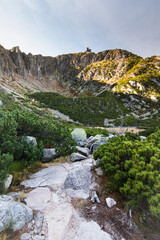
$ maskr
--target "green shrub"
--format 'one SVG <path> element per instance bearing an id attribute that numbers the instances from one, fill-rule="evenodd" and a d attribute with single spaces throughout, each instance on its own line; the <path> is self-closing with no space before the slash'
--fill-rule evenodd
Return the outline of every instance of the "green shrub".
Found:
<path id="1" fill-rule="evenodd" d="M 9 167 L 13 160 L 13 156 L 11 154 L 7 153 L 8 154 L 2 154 L 2 156 L 0 152 L 0 193 L 2 193 L 4 189 L 4 185 L 3 184 L 4 180 L 7 178 L 8 172 Z"/>
<path id="2" fill-rule="evenodd" d="M 87 137 L 94 136 L 98 134 L 106 136 L 110 135 L 109 134 L 109 132 L 108 131 L 104 129 L 94 128 L 84 128 L 85 132 L 86 130 Z"/>
<path id="3" fill-rule="evenodd" d="M 133 204 L 140 206 L 143 205 L 147 206 L 152 214 L 157 217 L 160 217 L 159 191 L 160 191 L 160 130 L 159 130 L 149 136 L 145 141 L 136 140 L 137 136 L 134 139 L 132 135 L 116 137 L 112 138 L 108 143 L 100 146 L 94 153 L 94 159 L 101 158 L 100 164 L 104 172 L 109 178 L 108 186 L 113 192 L 114 190 L 118 191 L 128 198 L 128 201 Z"/>

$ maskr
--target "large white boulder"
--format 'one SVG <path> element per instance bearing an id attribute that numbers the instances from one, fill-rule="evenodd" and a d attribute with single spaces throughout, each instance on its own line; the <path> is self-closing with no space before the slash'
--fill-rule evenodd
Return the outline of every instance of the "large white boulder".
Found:
<path id="1" fill-rule="evenodd" d="M 81 142 L 82 142 L 86 141 L 87 137 L 87 135 L 84 129 L 80 128 L 75 128 L 71 133 L 73 139 L 79 144 Z"/>

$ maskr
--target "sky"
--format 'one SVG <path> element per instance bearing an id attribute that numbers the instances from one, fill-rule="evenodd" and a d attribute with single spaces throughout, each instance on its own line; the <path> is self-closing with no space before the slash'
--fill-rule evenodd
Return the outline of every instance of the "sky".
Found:
<path id="1" fill-rule="evenodd" d="M 118 48 L 127 50 L 143 57 L 148 57 L 154 55 L 160 55 L 160 0 L 0 0 L 0 44 L 6 48 L 10 49 L 15 46 L 20 46 L 21 51 L 26 53 L 39 54 L 46 56 L 56 56 L 61 54 L 79 52 L 85 51 L 87 47 L 91 48 L 93 52 L 99 52 L 105 50 Z"/>

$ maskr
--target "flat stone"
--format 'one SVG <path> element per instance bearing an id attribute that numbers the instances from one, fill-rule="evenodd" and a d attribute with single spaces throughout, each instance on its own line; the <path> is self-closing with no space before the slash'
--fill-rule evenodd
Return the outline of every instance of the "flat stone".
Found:
<path id="1" fill-rule="evenodd" d="M 27 199 L 26 197 L 25 201 L 28 207 L 32 208 L 34 210 L 44 210 L 47 205 L 51 199 L 52 195 L 52 194 L 49 188 L 38 187 L 27 194 Z"/>
<path id="2" fill-rule="evenodd" d="M 76 147 L 79 153 L 87 157 L 89 156 L 89 149 L 87 148 L 85 148 L 77 146 Z"/>
<path id="3" fill-rule="evenodd" d="M 30 179 L 22 182 L 21 185 L 25 186 L 26 187 L 34 188 L 38 187 L 42 187 L 54 185 L 62 185 L 64 182 L 68 173 L 68 172 L 64 167 L 60 166 L 50 166 L 50 167 L 43 169 L 36 173 L 30 176 Z"/>
<path id="4" fill-rule="evenodd" d="M 81 221 L 79 227 L 78 231 L 76 235 L 73 239 L 74 240 L 112 240 L 111 235 L 103 231 L 97 223 L 93 221 L 87 222 L 84 220 L 85 221 Z"/>
<path id="5" fill-rule="evenodd" d="M 46 240 L 46 237 L 44 236 L 35 235 L 35 237 L 34 235 L 32 239 L 35 240 Z"/>
<path id="6" fill-rule="evenodd" d="M 45 217 L 47 222 L 48 228 L 48 240 L 68 240 L 73 239 L 74 235 L 75 237 L 77 223 L 76 222 L 76 215 L 74 214 L 74 210 L 71 204 L 67 203 L 63 203 L 65 204 L 60 204 L 54 208 L 52 204 L 48 205 L 47 209 L 45 211 Z"/>

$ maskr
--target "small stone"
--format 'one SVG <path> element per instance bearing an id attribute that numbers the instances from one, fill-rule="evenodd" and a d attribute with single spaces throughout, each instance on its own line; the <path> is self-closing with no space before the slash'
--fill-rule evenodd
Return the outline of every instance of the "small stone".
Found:
<path id="1" fill-rule="evenodd" d="M 5 181 L 4 183 L 5 191 L 7 191 L 11 184 L 13 177 L 12 175 L 9 175 Z"/>
<path id="2" fill-rule="evenodd" d="M 99 167 L 100 168 L 96 168 L 95 170 L 97 174 L 97 175 L 102 176 L 103 174 L 103 172 L 101 168 Z"/>
<path id="3" fill-rule="evenodd" d="M 87 157 L 79 153 L 72 153 L 70 156 L 71 161 L 73 162 L 83 160 L 87 158 Z"/>
<path id="4" fill-rule="evenodd" d="M 109 208 L 110 208 L 115 205 L 117 204 L 115 200 L 109 197 L 107 199 L 106 197 L 106 202 Z"/>
<path id="5" fill-rule="evenodd" d="M 24 233 L 23 235 L 22 233 L 20 240 L 31 240 L 31 235 L 28 233 Z"/>
<path id="6" fill-rule="evenodd" d="M 85 148 L 77 146 L 76 148 L 80 154 L 81 154 L 87 157 L 89 156 L 89 149 L 87 148 Z"/>
<path id="7" fill-rule="evenodd" d="M 97 195 L 96 191 L 92 191 L 92 195 L 91 199 L 92 203 L 96 203 L 94 202 L 100 203 L 100 201 Z"/>

